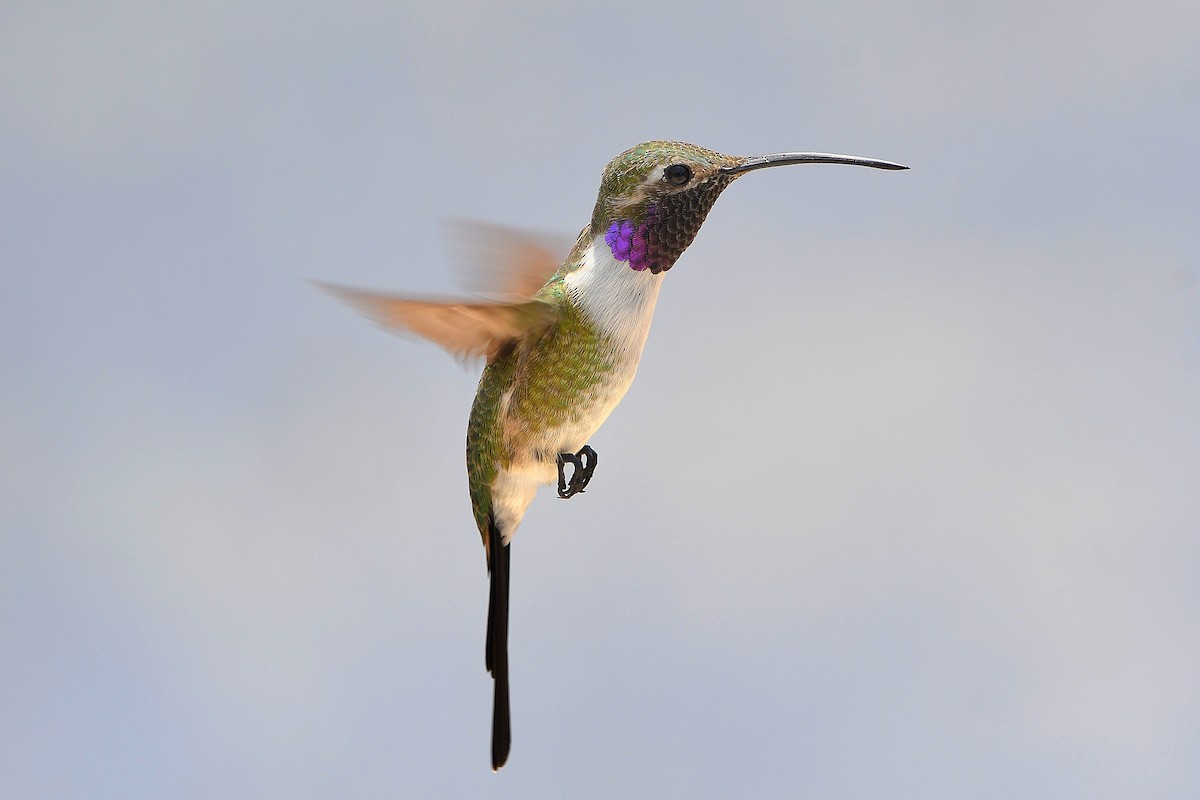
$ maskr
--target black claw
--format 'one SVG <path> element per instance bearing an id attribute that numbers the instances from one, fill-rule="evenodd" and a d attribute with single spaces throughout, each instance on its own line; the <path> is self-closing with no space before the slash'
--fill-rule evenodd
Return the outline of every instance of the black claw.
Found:
<path id="1" fill-rule="evenodd" d="M 562 453 L 558 455 L 556 461 L 558 469 L 558 494 L 560 498 L 567 499 L 578 493 L 582 493 L 592 478 L 598 459 L 596 452 L 589 446 L 585 445 L 576 454 Z M 569 462 L 574 468 L 569 481 L 566 479 L 564 467 Z"/>
<path id="2" fill-rule="evenodd" d="M 559 497 L 564 498 L 571 497 L 567 492 L 567 483 L 564 472 L 564 465 L 569 461 L 576 466 L 576 470 L 578 470 L 578 461 L 572 454 L 558 454 L 556 461 L 558 472 L 558 481 L 557 488 Z"/>
<path id="3" fill-rule="evenodd" d="M 598 460 L 596 452 L 589 446 L 585 445 L 576 455 L 580 462 L 580 468 L 572 477 L 572 486 L 578 480 L 578 489 L 581 493 L 586 487 L 592 478 Z"/>

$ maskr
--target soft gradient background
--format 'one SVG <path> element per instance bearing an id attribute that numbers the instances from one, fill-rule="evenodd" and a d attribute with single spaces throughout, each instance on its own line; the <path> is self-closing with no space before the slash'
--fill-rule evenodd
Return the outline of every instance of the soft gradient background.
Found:
<path id="1" fill-rule="evenodd" d="M 741 3 L 706 9 L 677 3 L 74 3 L 38 1 L 0 5 L 0 796 L 8 798 L 732 798 L 1197 798 L 1200 787 L 1200 10 L 1196 3 Z M 588 494 L 565 504 L 546 492 L 533 506 L 515 544 L 513 598 L 514 752 L 501 775 L 487 769 L 491 683 L 483 669 L 485 562 L 467 505 L 462 440 L 476 377 L 431 345 L 386 336 L 312 288 L 307 279 L 438 294 L 457 291 L 443 223 L 464 217 L 572 235 L 588 220 L 603 164 L 632 143 L 666 136 L 736 153 L 821 149 L 904 161 L 910 173 L 808 166 L 758 173 L 735 184 L 667 280 L 640 377 L 594 443 L 603 463 Z"/>

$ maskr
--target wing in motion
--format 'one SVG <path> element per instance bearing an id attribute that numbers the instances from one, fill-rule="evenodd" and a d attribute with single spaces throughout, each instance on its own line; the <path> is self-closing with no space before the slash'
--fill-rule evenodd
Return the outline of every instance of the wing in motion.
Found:
<path id="1" fill-rule="evenodd" d="M 485 357 L 490 361 L 502 350 L 507 342 L 547 326 L 555 317 L 557 312 L 551 304 L 536 300 L 514 303 L 493 301 L 477 302 L 445 302 L 382 294 L 319 283 L 319 287 L 348 303 L 384 328 L 406 330 L 426 338 L 459 358 Z"/>

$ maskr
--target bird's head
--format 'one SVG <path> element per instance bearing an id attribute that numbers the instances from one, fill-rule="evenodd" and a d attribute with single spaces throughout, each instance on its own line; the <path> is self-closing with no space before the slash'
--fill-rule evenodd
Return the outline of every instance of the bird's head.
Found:
<path id="1" fill-rule="evenodd" d="M 729 156 L 691 144 L 671 141 L 650 141 L 635 146 L 618 155 L 605 168 L 591 223 L 591 236 L 603 235 L 615 258 L 637 271 L 648 270 L 656 274 L 670 268 L 694 238 L 719 195 L 734 180 L 747 172 L 766 167 L 806 163 L 832 163 L 853 164 L 888 169 L 906 169 L 902 165 L 850 156 L 816 153 L 787 153 L 748 157 Z"/>

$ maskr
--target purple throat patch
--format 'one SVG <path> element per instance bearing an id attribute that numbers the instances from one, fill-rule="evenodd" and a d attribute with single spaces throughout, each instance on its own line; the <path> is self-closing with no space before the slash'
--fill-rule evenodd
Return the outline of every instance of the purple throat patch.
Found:
<path id="1" fill-rule="evenodd" d="M 656 209 L 652 208 L 648 210 L 646 221 L 641 224 L 636 224 L 631 220 L 617 220 L 611 224 L 605 234 L 605 239 L 614 258 L 619 261 L 628 261 L 631 268 L 637 271 L 643 271 L 652 266 L 653 254 L 650 239 L 651 226 L 656 217 Z"/>

